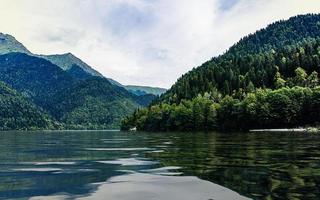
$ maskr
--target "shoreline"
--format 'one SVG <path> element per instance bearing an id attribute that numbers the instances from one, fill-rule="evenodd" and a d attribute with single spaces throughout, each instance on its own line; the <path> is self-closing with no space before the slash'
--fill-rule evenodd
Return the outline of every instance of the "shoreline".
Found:
<path id="1" fill-rule="evenodd" d="M 320 132 L 320 129 L 315 127 L 312 127 L 308 128 L 290 128 L 274 129 L 255 129 L 249 130 L 249 132 L 254 133 L 267 132 L 276 133 L 287 132 L 291 132 L 296 133 L 294 132 L 305 133 L 311 133 L 309 132 L 313 133 Z"/>

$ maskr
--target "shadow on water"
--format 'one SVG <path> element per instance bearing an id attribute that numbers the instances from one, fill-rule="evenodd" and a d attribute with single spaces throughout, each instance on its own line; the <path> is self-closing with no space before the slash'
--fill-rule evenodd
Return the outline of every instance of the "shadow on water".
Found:
<path id="1" fill-rule="evenodd" d="M 280 133 L 275 134 L 267 133 L 236 133 L 135 133 L 113 132 L 62 132 L 5 132 L 0 134 L 0 199 L 39 197 L 57 195 L 65 195 L 69 198 L 88 197 L 99 194 L 100 188 L 122 187 L 124 192 L 129 183 L 123 184 L 114 184 L 111 180 L 124 180 L 138 177 L 144 177 L 139 189 L 147 188 L 146 181 L 155 180 L 168 181 L 178 181 L 162 177 L 197 177 L 230 189 L 244 196 L 259 200 L 304 199 L 317 199 L 320 195 L 320 135 Z M 157 184 L 162 186 L 160 181 Z"/>
<path id="2" fill-rule="evenodd" d="M 201 133 L 193 134 L 185 134 L 172 140 L 173 146 L 162 153 L 149 155 L 165 165 L 172 166 L 180 166 L 184 175 L 192 175 L 218 184 L 238 192 L 243 195 L 256 199 L 263 199 L 267 200 L 276 199 L 318 199 L 320 196 L 320 135 L 281 133 L 274 134 L 268 133 L 261 133 L 257 134 L 249 133 L 225 134 L 214 133 L 208 134 Z"/>

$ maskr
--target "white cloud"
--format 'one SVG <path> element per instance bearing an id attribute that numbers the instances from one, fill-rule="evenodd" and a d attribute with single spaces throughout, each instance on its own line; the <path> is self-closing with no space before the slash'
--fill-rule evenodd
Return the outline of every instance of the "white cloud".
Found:
<path id="1" fill-rule="evenodd" d="M 125 84 L 147 85 L 168 87 L 174 83 L 176 79 L 193 67 L 197 66 L 214 56 L 222 53 L 240 38 L 261 28 L 274 21 L 299 14 L 320 13 L 320 0 L 232 0 L 227 3 L 223 0 L 76 0 L 0 0 L 0 32 L 8 33 L 13 35 L 27 46 L 32 52 L 45 54 L 72 52 L 91 65 L 106 76 L 113 78 Z"/>

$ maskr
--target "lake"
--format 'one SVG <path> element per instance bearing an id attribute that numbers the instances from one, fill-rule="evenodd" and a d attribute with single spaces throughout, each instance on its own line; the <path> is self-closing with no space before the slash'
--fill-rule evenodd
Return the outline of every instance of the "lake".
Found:
<path id="1" fill-rule="evenodd" d="M 320 199 L 320 135 L 299 133 L 168 133 L 131 133 L 112 131 L 66 131 L 40 132 L 4 132 L 0 134 L 0 199 L 89 199 L 144 200 L 243 200 L 251 199 L 264 200 L 278 200 L 282 199 L 297 200 Z"/>

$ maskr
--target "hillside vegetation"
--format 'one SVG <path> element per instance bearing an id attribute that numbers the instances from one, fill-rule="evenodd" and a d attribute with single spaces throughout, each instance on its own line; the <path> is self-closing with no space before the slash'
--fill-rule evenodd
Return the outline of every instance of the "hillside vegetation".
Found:
<path id="1" fill-rule="evenodd" d="M 33 104 L 26 98 L 19 94 L 19 93 L 2 82 L 0 82 L 0 130 L 26 130 L 49 129 L 56 129 L 61 126 L 53 120 L 47 115 L 42 112 Z"/>
<path id="2" fill-rule="evenodd" d="M 132 113 L 134 109 L 142 106 L 137 101 L 136 97 L 124 89 L 113 85 L 104 78 L 94 77 L 80 82 L 65 90 L 60 92 L 52 98 L 49 102 L 50 107 L 48 109 L 51 114 L 58 120 L 64 123 L 69 127 L 76 128 L 102 129 L 109 128 L 118 128 L 120 120 L 128 113 Z"/>
<path id="3" fill-rule="evenodd" d="M 317 105 L 318 81 L 318 74 L 320 70 L 320 15 L 305 15 L 292 18 L 286 21 L 277 22 L 241 40 L 223 55 L 214 58 L 184 75 L 163 95 L 151 106 L 147 109 L 138 110 L 131 116 L 125 119 L 122 124 L 123 130 L 132 127 L 137 127 L 142 130 L 211 130 L 224 129 L 245 130 L 253 128 L 263 128 L 292 127 L 317 124 L 320 119 L 320 115 L 314 115 L 312 120 L 307 120 L 311 110 L 304 105 Z"/>

